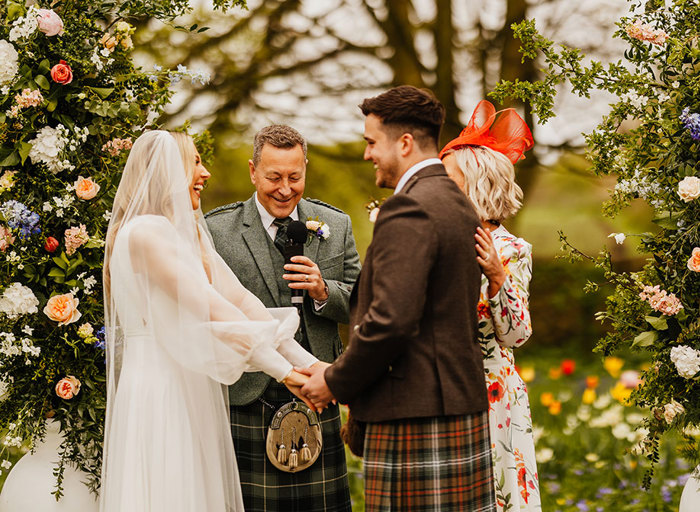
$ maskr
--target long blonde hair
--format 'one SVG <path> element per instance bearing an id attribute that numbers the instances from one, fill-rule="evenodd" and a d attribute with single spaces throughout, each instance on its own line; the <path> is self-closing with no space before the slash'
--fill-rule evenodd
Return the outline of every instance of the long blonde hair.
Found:
<path id="1" fill-rule="evenodd" d="M 188 180 L 191 181 L 193 177 L 195 165 L 195 146 L 193 138 L 185 132 L 171 132 L 170 133 L 174 138 L 177 144 L 184 164 L 186 175 Z"/>
<path id="2" fill-rule="evenodd" d="M 514 215 L 522 205 L 523 192 L 515 180 L 514 166 L 505 155 L 483 146 L 468 146 L 451 152 L 455 157 L 457 165 L 464 175 L 465 182 L 463 191 L 473 204 L 478 215 L 481 220 L 493 220 L 499 222 Z"/>

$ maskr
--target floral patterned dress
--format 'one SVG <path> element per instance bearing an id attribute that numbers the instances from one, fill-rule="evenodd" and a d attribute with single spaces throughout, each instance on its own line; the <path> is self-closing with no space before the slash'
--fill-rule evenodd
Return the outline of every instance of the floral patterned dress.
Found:
<path id="1" fill-rule="evenodd" d="M 489 416 L 497 505 L 498 512 L 519 512 L 541 510 L 531 416 L 526 386 L 516 370 L 513 355 L 513 348 L 523 345 L 531 335 L 532 330 L 528 305 L 529 287 L 532 270 L 531 245 L 522 239 L 514 237 L 502 225 L 491 232 L 494 244 L 506 272 L 506 280 L 497 294 L 489 299 L 487 294 L 488 280 L 482 275 L 481 297 L 478 305 L 479 335 L 484 361 L 489 404 Z"/>

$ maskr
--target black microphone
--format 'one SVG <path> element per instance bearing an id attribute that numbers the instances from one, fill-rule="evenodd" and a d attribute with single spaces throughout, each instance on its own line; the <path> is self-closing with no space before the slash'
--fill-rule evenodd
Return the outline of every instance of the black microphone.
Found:
<path id="1" fill-rule="evenodd" d="M 285 261 L 285 265 L 292 263 L 291 258 L 295 256 L 303 256 L 304 245 L 308 237 L 308 232 L 304 222 L 292 220 L 288 225 L 286 230 L 287 240 L 283 253 Z M 303 303 L 303 290 L 299 289 L 291 289 L 291 298 L 292 304 L 300 308 Z"/>

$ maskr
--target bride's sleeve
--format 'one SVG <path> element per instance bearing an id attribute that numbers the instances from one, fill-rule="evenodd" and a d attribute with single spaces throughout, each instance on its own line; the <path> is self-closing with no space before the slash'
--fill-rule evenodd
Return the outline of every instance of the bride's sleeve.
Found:
<path id="1" fill-rule="evenodd" d="M 299 316 L 295 307 L 267 308 L 254 294 L 245 288 L 218 253 L 211 246 L 211 267 L 215 288 L 226 298 L 239 308 L 248 318 L 266 320 L 274 318 L 279 321 L 278 327 L 276 332 L 277 350 L 283 357 L 295 366 L 301 368 L 308 368 L 319 360 L 295 341 L 294 337 L 299 325 Z"/>
<path id="2" fill-rule="evenodd" d="M 156 338 L 174 359 L 190 370 L 205 374 L 225 384 L 235 383 L 244 371 L 261 370 L 280 381 L 292 370 L 292 364 L 277 349 L 280 343 L 280 321 L 255 309 L 247 296 L 238 301 L 228 300 L 210 284 L 198 255 L 192 249 L 192 245 L 181 238 L 170 223 L 162 217 L 142 218 L 129 228 L 129 258 L 133 272 L 145 293 L 148 311 L 143 314 Z M 294 321 L 288 319 L 285 329 L 292 330 Z M 240 294 L 249 294 L 240 286 Z"/>

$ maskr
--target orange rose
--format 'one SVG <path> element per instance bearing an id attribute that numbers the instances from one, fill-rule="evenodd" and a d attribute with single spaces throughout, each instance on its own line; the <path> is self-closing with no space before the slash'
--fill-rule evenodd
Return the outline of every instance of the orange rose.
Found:
<path id="1" fill-rule="evenodd" d="M 50 320 L 58 322 L 59 325 L 66 325 L 75 322 L 81 317 L 81 313 L 77 309 L 79 303 L 78 299 L 73 297 L 71 293 L 68 294 L 56 295 L 49 299 L 43 311 Z"/>
<path id="2" fill-rule="evenodd" d="M 84 178 L 80 175 L 74 185 L 76 194 L 78 198 L 85 200 L 89 200 L 94 198 L 100 190 L 100 186 L 96 183 L 90 178 Z"/>
<path id="3" fill-rule="evenodd" d="M 55 388 L 56 395 L 65 400 L 71 399 L 79 393 L 81 384 L 79 380 L 75 377 L 69 375 L 59 381 Z"/>
<path id="4" fill-rule="evenodd" d="M 72 69 L 64 60 L 60 60 L 59 63 L 52 67 L 50 71 L 50 74 L 53 81 L 59 84 L 65 85 L 71 83 L 73 79 Z"/>
<path id="5" fill-rule="evenodd" d="M 695 272 L 700 272 L 700 247 L 695 247 L 692 252 L 691 258 L 688 260 L 687 265 L 688 269 Z"/>

